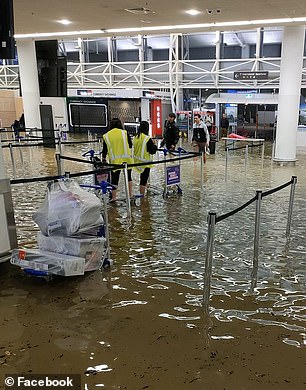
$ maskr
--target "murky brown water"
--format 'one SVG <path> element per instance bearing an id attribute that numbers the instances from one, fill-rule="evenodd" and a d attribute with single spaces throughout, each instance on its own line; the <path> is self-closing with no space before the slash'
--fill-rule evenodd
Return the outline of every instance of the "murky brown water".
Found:
<path id="1" fill-rule="evenodd" d="M 55 278 L 50 282 L 25 276 L 19 269 L 7 263 L 1 264 L 0 287 L 1 320 L 0 369 L 3 374 L 15 372 L 50 373 L 82 373 L 83 388 L 128 389 L 272 389 L 301 389 L 305 387 L 305 356 L 306 336 L 305 295 L 306 154 L 299 154 L 296 167 L 278 167 L 271 163 L 271 146 L 267 145 L 263 165 L 259 149 L 250 151 L 246 170 L 243 151 L 230 152 L 228 170 L 225 176 L 225 156 L 220 143 L 216 155 L 210 155 L 201 181 L 200 163 L 193 159 L 182 162 L 182 197 L 172 196 L 164 200 L 161 195 L 149 196 L 139 205 L 132 208 L 132 222 L 128 222 L 124 203 L 109 207 L 111 238 L 111 252 L 114 263 L 111 272 L 94 272 L 78 278 Z M 237 207 L 255 195 L 255 190 L 266 190 L 280 185 L 290 180 L 292 175 L 298 176 L 295 199 L 291 241 L 287 246 L 285 235 L 290 187 L 263 199 L 258 281 L 256 295 L 248 295 L 253 254 L 254 220 L 255 204 L 217 225 L 213 269 L 211 308 L 211 323 L 204 317 L 201 305 L 207 232 L 207 211 L 215 211 L 220 215 Z M 46 182 L 12 186 L 19 246 L 35 247 L 37 229 L 31 218 L 32 212 L 44 198 Z M 16 177 L 46 176 L 56 174 L 53 151 L 36 147 L 22 149 L 23 165 L 19 151 L 14 150 L 16 162 Z M 163 168 L 159 166 L 152 170 L 151 183 L 161 194 L 163 181 Z M 88 144 L 63 147 L 63 154 L 80 158 L 82 152 L 90 149 Z M 89 166 L 65 161 L 64 166 L 65 171 L 89 170 Z M 10 178 L 13 174 L 8 150 L 4 149 L 5 161 Z"/>

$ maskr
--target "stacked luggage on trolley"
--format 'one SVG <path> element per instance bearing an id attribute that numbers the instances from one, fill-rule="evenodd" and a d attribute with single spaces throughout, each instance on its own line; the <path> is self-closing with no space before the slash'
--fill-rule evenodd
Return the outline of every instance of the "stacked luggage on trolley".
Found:
<path id="1" fill-rule="evenodd" d="M 47 194 L 41 207 L 32 215 L 40 230 L 37 237 L 38 250 L 30 249 L 16 249 L 12 251 L 11 263 L 20 266 L 26 273 L 37 276 L 50 276 L 54 275 L 71 276 L 84 275 L 85 272 L 97 270 L 101 268 L 105 261 L 109 252 L 108 243 L 105 237 L 106 228 L 101 212 L 101 203 L 99 198 L 93 193 L 88 192 L 72 179 L 63 179 L 49 184 Z"/>

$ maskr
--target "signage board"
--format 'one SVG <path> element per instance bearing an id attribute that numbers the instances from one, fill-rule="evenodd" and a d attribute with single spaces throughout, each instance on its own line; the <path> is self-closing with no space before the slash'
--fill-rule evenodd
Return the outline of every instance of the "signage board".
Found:
<path id="1" fill-rule="evenodd" d="M 157 99 L 153 100 L 151 100 L 151 105 L 150 103 L 151 111 L 151 116 L 152 132 L 152 136 L 155 137 L 162 137 L 163 130 L 162 127 L 162 105 L 161 100 Z"/>
<path id="2" fill-rule="evenodd" d="M 166 167 L 166 185 L 169 186 L 173 185 L 180 184 L 180 165 L 172 165 L 174 166 L 170 166 Z"/>
<path id="3" fill-rule="evenodd" d="M 267 80 L 269 75 L 268 71 L 241 71 L 239 72 L 234 72 L 234 79 L 237 80 Z"/>

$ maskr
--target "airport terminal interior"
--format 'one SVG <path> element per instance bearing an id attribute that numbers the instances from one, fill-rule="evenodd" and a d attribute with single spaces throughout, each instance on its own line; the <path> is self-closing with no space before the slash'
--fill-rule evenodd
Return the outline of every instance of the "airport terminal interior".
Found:
<path id="1" fill-rule="evenodd" d="M 31 379 L 53 378 L 53 388 L 66 378 L 73 378 L 73 388 L 88 390 L 96 389 L 209 390 L 305 389 L 306 303 L 305 245 L 306 207 L 306 5 L 304 1 L 195 1 L 189 4 L 182 1 L 119 1 L 63 2 L 5 0 L 1 5 L 0 90 L 0 306 L 0 388 L 15 389 L 19 377 Z M 127 171 L 130 164 L 105 164 L 102 153 L 112 118 L 119 118 L 136 149 L 136 135 L 143 120 L 149 123 L 149 135 L 158 150 L 150 162 L 150 175 L 145 194 L 141 193 L 139 164 L 132 165 L 132 190 L 130 194 Z M 172 151 L 162 143 L 170 113 L 174 113 L 179 138 Z M 197 114 L 210 135 L 204 154 L 193 137 Z M 121 170 L 116 201 L 112 201 L 111 173 L 117 169 Z"/>

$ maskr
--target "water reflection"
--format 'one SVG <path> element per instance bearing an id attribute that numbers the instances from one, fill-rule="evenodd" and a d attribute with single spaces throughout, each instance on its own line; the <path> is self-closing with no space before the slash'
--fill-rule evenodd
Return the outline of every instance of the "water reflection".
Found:
<path id="1" fill-rule="evenodd" d="M 50 319 L 51 339 L 52 348 L 80 360 L 76 366 L 92 378 L 91 374 L 110 375 L 118 359 L 116 339 L 111 343 L 108 336 L 113 330 L 112 317 L 122 315 L 124 320 L 116 320 L 115 329 L 129 328 L 128 336 L 141 331 L 137 326 L 147 319 L 140 314 L 144 311 L 154 326 L 156 321 L 180 330 L 181 323 L 190 333 L 197 331 L 196 342 L 206 348 L 214 343 L 227 343 L 240 337 L 255 324 L 268 328 L 283 329 L 292 333 L 279 335 L 279 343 L 298 348 L 305 346 L 305 304 L 306 294 L 305 257 L 306 155 L 299 156 L 299 163 L 296 168 L 271 166 L 268 147 L 263 167 L 259 154 L 255 150 L 250 152 L 247 170 L 244 170 L 242 151 L 230 154 L 226 181 L 224 173 L 225 152 L 220 148 L 217 154 L 210 156 L 201 178 L 200 162 L 187 159 L 181 166 L 183 197 L 171 196 L 164 200 L 159 194 L 142 200 L 139 206 L 132 206 L 132 223 L 127 223 L 125 203 L 110 205 L 108 210 L 111 234 L 111 256 L 114 260 L 114 266 L 108 275 L 97 272 L 80 279 L 56 281 L 46 285 L 20 275 L 16 270 L 6 283 L 6 290 L 0 293 L 8 299 L 8 305 L 14 306 L 14 313 L 21 325 L 29 315 L 21 308 L 25 298 L 32 307 L 40 307 L 39 313 L 35 313 L 36 331 L 43 316 Z M 207 213 L 216 210 L 219 216 L 237 207 L 253 197 L 258 189 L 267 190 L 290 180 L 292 175 L 298 175 L 290 243 L 285 240 L 289 194 L 288 188 L 263 200 L 258 281 L 255 295 L 248 294 L 252 271 L 255 205 L 217 224 L 216 230 L 211 297 L 211 315 L 215 324 L 235 325 L 235 330 L 215 332 L 212 324 L 204 328 L 202 311 L 203 275 L 207 234 Z M 12 186 L 19 246 L 35 246 L 37 229 L 31 214 L 43 199 L 46 191 L 46 183 L 38 183 Z M 23 163 L 16 152 L 16 177 L 56 175 L 55 159 L 52 151 L 36 148 L 23 150 Z M 162 192 L 164 176 L 162 165 L 152 169 L 151 183 Z M 63 146 L 64 155 L 79 157 L 89 146 Z M 33 331 L 25 326 L 15 326 L 14 338 L 23 337 L 34 340 Z M 88 170 L 88 166 L 65 161 L 65 171 Z M 26 352 L 17 358 L 20 367 L 27 367 L 30 357 L 25 343 Z M 5 163 L 11 177 L 12 169 L 7 151 L 5 149 Z M 139 313 L 137 324 L 130 313 Z M 100 378 L 94 386 L 103 386 L 104 380 Z M 121 388 L 117 383 L 111 383 L 110 388 Z M 126 348 L 123 357 L 131 351 Z M 120 342 L 128 343 L 126 338 Z"/>
<path id="2" fill-rule="evenodd" d="M 185 161 L 182 166 L 182 185 L 184 197 L 170 197 L 165 200 L 158 196 L 148 198 L 142 201 L 139 207 L 134 207 L 131 225 L 126 225 L 124 220 L 125 214 L 124 203 L 109 208 L 109 216 L 111 223 L 111 246 L 113 255 L 123 272 L 139 279 L 150 276 L 162 283 L 175 283 L 194 289 L 202 289 L 202 277 L 206 244 L 206 215 L 209 210 L 216 210 L 221 214 L 235 207 L 254 195 L 255 189 L 266 189 L 284 182 L 285 175 L 295 173 L 292 167 L 271 169 L 271 164 L 265 164 L 262 168 L 259 158 L 260 154 L 254 150 L 250 152 L 246 177 L 236 174 L 240 169 L 243 154 L 235 150 L 230 156 L 228 164 L 228 180 L 224 182 L 224 151 L 220 149 L 219 156 L 213 155 L 204 169 L 204 186 L 202 188 L 200 164 L 194 159 Z M 262 210 L 260 266 L 258 288 L 263 289 L 278 286 L 285 291 L 305 290 L 305 280 L 302 257 L 306 252 L 303 235 L 305 216 L 303 212 L 304 197 L 300 195 L 304 190 L 301 176 L 298 180 L 296 200 L 293 238 L 290 247 L 284 248 L 287 207 L 283 207 L 288 203 L 288 191 L 284 190 L 264 199 Z M 251 205 L 248 209 L 218 224 L 216 230 L 212 294 L 246 291 L 248 287 L 252 262 L 254 227 L 254 209 Z M 19 240 L 20 244 L 35 244 L 36 227 L 31 218 L 32 212 L 45 195 L 45 183 L 38 182 L 33 184 L 17 185 L 13 187 L 13 192 Z M 25 177 L 56 174 L 54 157 L 48 148 L 24 148 L 22 164 L 16 152 L 16 175 Z M 89 145 L 63 146 L 63 154 L 79 157 Z M 163 166 L 159 166 L 152 171 L 151 182 L 156 187 L 163 188 Z M 76 171 L 76 165 L 82 170 L 86 170 L 89 166 L 65 161 L 65 170 Z M 9 158 L 5 156 L 7 169 L 11 175 Z"/>

